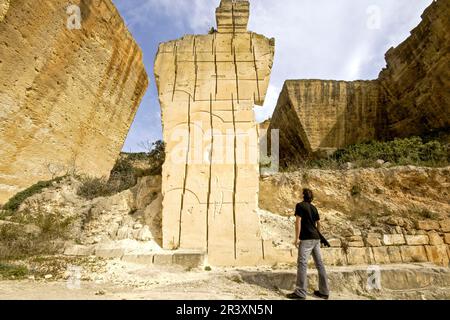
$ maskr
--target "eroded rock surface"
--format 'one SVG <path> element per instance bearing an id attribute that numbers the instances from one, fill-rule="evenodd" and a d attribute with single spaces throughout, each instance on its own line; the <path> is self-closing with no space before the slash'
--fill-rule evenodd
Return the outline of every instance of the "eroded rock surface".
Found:
<path id="1" fill-rule="evenodd" d="M 380 73 L 379 79 L 385 97 L 387 122 L 386 135 L 390 137 L 403 137 L 411 135 L 418 135 L 450 127 L 450 70 L 449 66 L 450 60 L 450 2 L 443 0 L 439 0 L 432 3 L 425 11 L 422 16 L 422 21 L 411 33 L 410 37 L 396 48 L 391 48 L 386 54 L 387 68 Z"/>
<path id="2" fill-rule="evenodd" d="M 377 81 L 356 81 L 352 82 L 338 81 L 306 80 L 286 81 L 278 101 L 277 108 L 271 121 L 271 129 L 280 129 L 280 144 L 281 150 L 280 161 L 283 166 L 300 161 L 313 154 L 320 156 L 344 146 L 376 138 L 376 129 L 374 125 L 377 121 L 379 106 L 379 87 Z"/>
<path id="3" fill-rule="evenodd" d="M 121 17 L 110 0 L 82 1 L 72 1 L 70 8 L 65 0 L 18 0 L 11 2 L 8 10 L 8 1 L 0 1 L 0 46 L 0 204 L 6 202 L 11 196 L 41 180 L 46 180 L 73 170 L 95 176 L 108 176 L 119 154 L 142 97 L 148 85 L 148 78 L 143 64 L 141 51 L 128 31 Z M 78 16 L 80 24 L 77 29 Z"/>

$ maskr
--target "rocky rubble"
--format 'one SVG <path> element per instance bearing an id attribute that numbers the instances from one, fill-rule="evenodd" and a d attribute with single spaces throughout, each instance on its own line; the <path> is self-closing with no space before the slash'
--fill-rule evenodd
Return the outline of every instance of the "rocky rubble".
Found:
<path id="1" fill-rule="evenodd" d="M 344 171 L 312 170 L 301 172 L 281 173 L 261 178 L 260 190 L 260 207 L 265 210 L 260 215 L 264 235 L 278 246 L 288 249 L 293 240 L 293 209 L 296 203 L 300 201 L 302 188 L 307 187 L 314 189 L 316 197 L 315 202 L 322 216 L 322 227 L 333 248 L 323 250 L 324 258 L 329 265 L 347 265 L 393 263 L 429 262 L 447 267 L 449 261 L 450 215 L 450 205 L 448 196 L 450 191 L 449 168 L 436 169 L 407 167 L 393 167 L 395 168 L 361 169 Z M 291 262 L 294 262 L 295 251 L 291 251 Z M 271 212 L 279 214 L 271 217 Z"/>
<path id="2" fill-rule="evenodd" d="M 23 220 L 32 221 L 40 216 L 51 216 L 60 221 L 66 220 L 70 222 L 66 235 L 69 240 L 65 245 L 65 252 L 69 255 L 88 255 L 96 253 L 101 257 L 103 252 L 110 250 L 109 256 L 112 251 L 124 248 L 130 251 L 158 251 L 161 240 L 161 176 L 150 176 L 139 178 L 136 186 L 132 188 L 109 197 L 102 197 L 91 200 L 87 200 L 76 193 L 81 183 L 77 178 L 67 177 L 52 187 L 45 189 L 40 193 L 25 200 L 15 214 L 9 217 L 10 220 Z M 39 232 L 33 224 L 28 224 L 23 227 L 31 232 Z M 11 221 L 0 221 L 0 223 L 16 223 Z"/>

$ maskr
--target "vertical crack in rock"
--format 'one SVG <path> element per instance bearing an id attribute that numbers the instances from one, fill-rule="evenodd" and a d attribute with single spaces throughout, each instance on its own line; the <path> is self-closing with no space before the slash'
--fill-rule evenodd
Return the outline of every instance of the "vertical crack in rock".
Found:
<path id="1" fill-rule="evenodd" d="M 211 133 L 210 140 L 211 138 L 210 144 L 211 146 L 209 156 L 209 176 L 208 187 L 207 202 L 206 225 L 206 251 L 208 254 L 209 250 L 209 219 L 211 204 L 212 179 L 212 169 L 214 149 L 214 137 L 213 114 L 213 105 L 212 94 L 210 94 L 210 112 L 209 110 L 210 116 L 210 127 Z"/>
<path id="2" fill-rule="evenodd" d="M 175 41 L 174 48 L 174 59 L 175 73 L 173 85 L 172 101 L 174 101 L 175 94 L 176 90 L 177 79 L 178 73 L 178 47 L 176 42 Z"/>
<path id="3" fill-rule="evenodd" d="M 232 3 L 231 12 L 232 22 L 232 26 L 233 38 L 236 31 L 235 14 L 234 11 L 235 13 L 235 5 L 236 4 Z"/>
<path id="4" fill-rule="evenodd" d="M 237 182 L 238 171 L 237 162 L 237 134 L 236 125 L 235 110 L 235 106 L 233 94 L 231 94 L 232 111 L 233 129 L 233 136 L 234 142 L 233 140 L 234 146 L 233 144 L 234 152 L 234 165 L 233 170 L 234 170 L 233 174 L 234 178 L 233 185 L 233 200 L 232 198 L 233 204 L 233 215 L 234 237 L 234 256 L 236 260 L 237 258 L 237 229 L 236 208 L 236 204 Z"/>
<path id="5" fill-rule="evenodd" d="M 258 97 L 258 102 L 261 101 L 261 96 L 259 84 L 259 80 L 258 69 L 256 59 L 256 55 L 254 47 L 252 47 L 253 55 L 253 59 L 255 72 L 256 78 L 256 85 Z"/>
<path id="6" fill-rule="evenodd" d="M 196 42 L 196 38 L 194 35 L 193 43 L 193 47 L 194 63 L 195 72 L 194 89 L 193 100 L 195 103 L 196 99 L 197 88 L 198 78 L 198 64 L 197 51 Z"/>
<path id="7" fill-rule="evenodd" d="M 179 216 L 179 222 L 178 243 L 178 247 L 182 246 L 181 245 L 182 224 L 183 212 L 185 205 L 185 199 L 187 187 L 188 171 L 190 161 L 191 135 L 191 96 L 189 95 L 188 101 L 187 114 L 187 118 L 188 130 L 187 135 L 188 137 L 186 155 L 186 159 L 184 171 L 183 187 L 182 192 L 180 209 Z"/>
<path id="8" fill-rule="evenodd" d="M 262 257 L 264 261 L 265 259 L 265 252 L 264 243 L 264 239 L 261 239 L 261 245 Z"/>
<path id="9" fill-rule="evenodd" d="M 217 99 L 218 89 L 218 79 L 219 77 L 218 73 L 217 56 L 217 48 L 214 48 L 214 56 L 215 74 L 215 100 Z"/>

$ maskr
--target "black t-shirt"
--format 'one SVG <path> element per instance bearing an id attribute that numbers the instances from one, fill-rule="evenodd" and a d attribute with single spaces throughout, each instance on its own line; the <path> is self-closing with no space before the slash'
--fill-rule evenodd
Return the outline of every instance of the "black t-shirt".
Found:
<path id="1" fill-rule="evenodd" d="M 313 205 L 307 202 L 297 203 L 295 211 L 295 216 L 301 217 L 301 225 L 300 240 L 316 240 L 320 239 L 319 233 L 315 227 L 316 222 L 320 220 L 320 217 L 317 208 Z"/>

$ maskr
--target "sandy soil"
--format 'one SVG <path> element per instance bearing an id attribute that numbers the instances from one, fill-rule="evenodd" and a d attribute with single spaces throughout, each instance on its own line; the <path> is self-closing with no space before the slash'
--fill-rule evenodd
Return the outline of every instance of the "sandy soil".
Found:
<path id="1" fill-rule="evenodd" d="M 287 288 L 293 288 L 295 280 L 295 269 L 286 266 L 275 270 L 270 268 L 215 268 L 209 272 L 202 269 L 187 270 L 175 267 L 149 267 L 144 265 L 132 264 L 117 260 L 100 261 L 100 267 L 81 266 L 79 273 L 71 274 L 66 271 L 53 275 L 51 279 L 46 279 L 42 277 L 31 280 L 10 280 L 0 281 L 0 300 L 18 299 L 57 300 L 182 300 L 272 300 L 285 299 L 285 295 L 291 291 Z M 390 290 L 369 294 L 361 287 L 361 282 L 353 280 L 359 278 L 358 274 L 365 274 L 365 269 L 348 267 L 329 267 L 328 271 L 332 278 L 331 285 L 332 292 L 331 299 L 336 300 L 396 299 L 421 299 L 445 298 L 450 299 L 450 291 L 449 287 L 412 288 L 397 290 Z M 411 272 L 420 267 L 403 265 L 397 268 L 406 268 Z M 315 281 L 314 276 L 310 282 L 310 291 L 314 290 Z M 387 269 L 396 270 L 397 266 L 382 266 Z M 350 271 L 357 277 L 343 276 Z M 310 270 L 310 274 L 315 274 L 315 270 Z M 316 300 L 312 296 L 308 299 Z"/>

